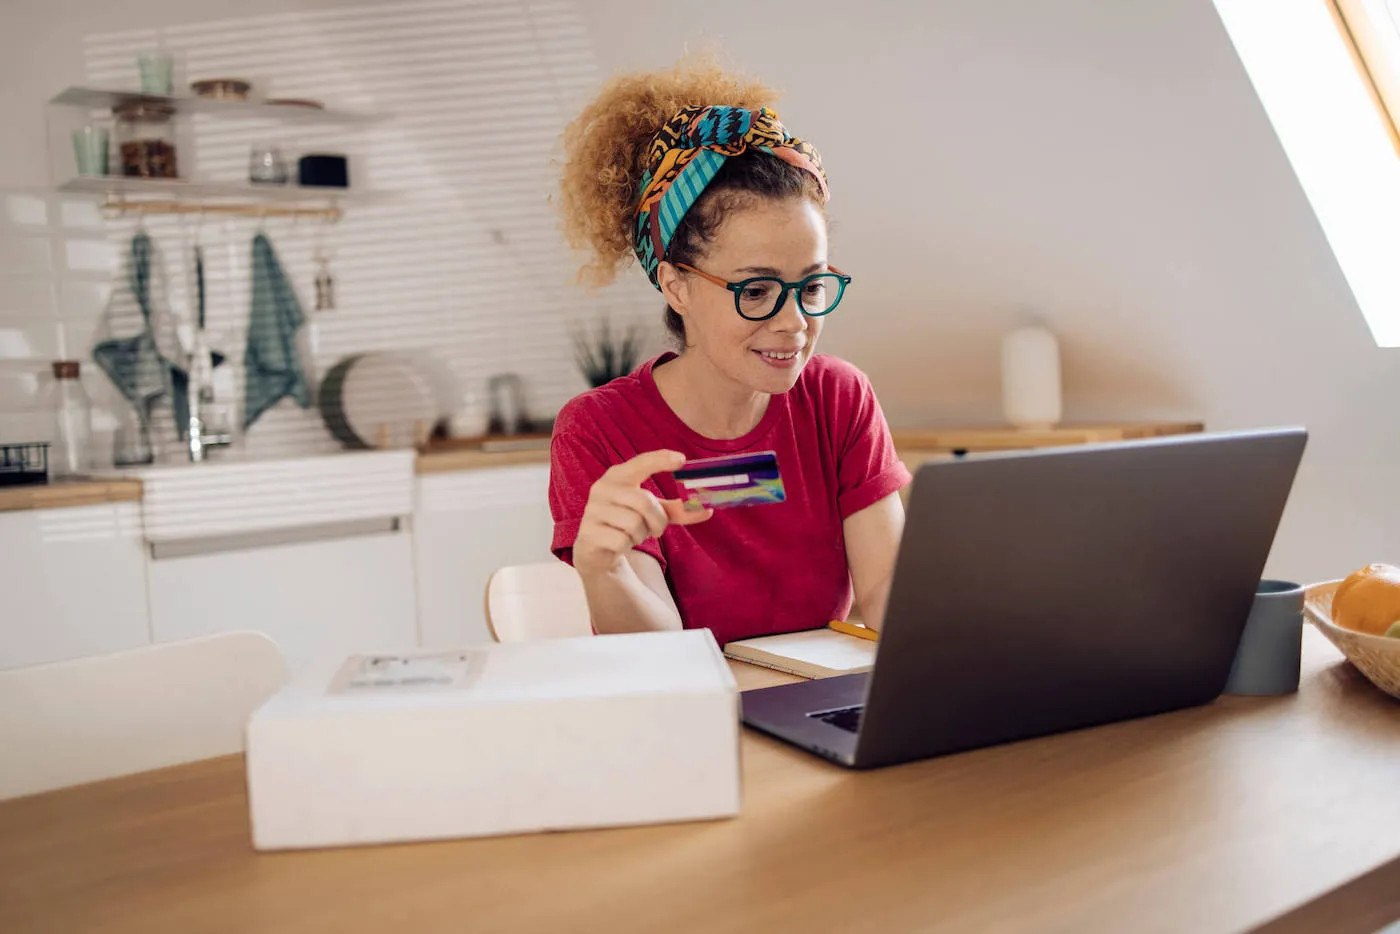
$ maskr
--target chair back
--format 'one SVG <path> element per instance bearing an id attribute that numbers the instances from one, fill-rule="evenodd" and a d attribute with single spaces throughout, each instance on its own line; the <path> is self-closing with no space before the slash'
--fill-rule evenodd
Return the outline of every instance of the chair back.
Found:
<path id="1" fill-rule="evenodd" d="M 493 637 L 497 642 L 514 642 L 530 640 L 587 636 L 594 632 L 581 579 L 572 567 L 560 561 L 502 567 L 488 581 L 486 597 L 486 621 Z"/>
<path id="2" fill-rule="evenodd" d="M 0 671 L 0 800 L 241 751 L 249 715 L 285 683 L 288 671 L 277 645 L 264 634 L 244 631 L 219 634 L 92 657 Z"/>

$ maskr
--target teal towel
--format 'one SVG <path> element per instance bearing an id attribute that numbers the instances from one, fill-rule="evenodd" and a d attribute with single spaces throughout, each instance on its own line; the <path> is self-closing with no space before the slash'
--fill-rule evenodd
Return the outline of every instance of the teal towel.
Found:
<path id="1" fill-rule="evenodd" d="M 142 232 L 134 237 L 130 245 L 126 273 L 126 285 L 140 314 L 136 322 L 116 307 L 119 291 L 115 290 L 93 351 L 93 358 L 123 395 L 136 407 L 143 419 L 148 419 L 151 411 L 158 402 L 171 394 L 171 361 L 164 356 L 156 342 L 149 290 L 153 245 L 148 235 Z M 114 332 L 125 330 L 127 335 L 117 336 Z"/>
<path id="2" fill-rule="evenodd" d="M 144 427 L 149 429 L 154 408 L 162 401 L 169 400 L 178 435 L 183 439 L 188 424 L 187 403 L 188 376 L 183 366 L 184 354 L 179 344 L 174 319 L 165 300 L 163 270 L 154 243 L 143 230 L 135 235 L 130 243 L 125 280 L 113 292 L 103 316 L 92 356 L 122 394 L 136 409 Z M 224 359 L 217 352 L 213 357 L 216 365 Z"/>
<path id="3" fill-rule="evenodd" d="M 310 387 L 303 371 L 296 344 L 296 332 L 305 319 L 295 294 L 266 236 L 259 233 L 252 241 L 252 283 L 250 316 L 244 361 L 246 382 L 244 421 L 245 429 L 283 397 L 290 396 L 304 409 L 309 407 L 311 400 Z"/>

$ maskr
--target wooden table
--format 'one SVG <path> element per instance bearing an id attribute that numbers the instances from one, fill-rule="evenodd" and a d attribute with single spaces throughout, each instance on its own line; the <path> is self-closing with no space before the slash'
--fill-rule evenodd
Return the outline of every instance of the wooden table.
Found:
<path id="1" fill-rule="evenodd" d="M 1313 934 L 1320 931 L 1329 934 L 1377 934 L 1389 925 L 1400 924 L 1400 859 L 1395 859 L 1254 930 L 1252 934 Z"/>
<path id="2" fill-rule="evenodd" d="M 251 850 L 241 757 L 214 760 L 0 804 L 0 932 L 261 932 L 664 932 L 843 931 L 1228 932 L 1265 921 L 1400 854 L 1400 706 L 1372 688 L 1309 628 L 1302 691 L 1283 698 L 1223 698 L 1208 707 L 871 772 L 850 772 L 753 733 L 743 735 L 745 794 L 743 815 L 728 821 L 314 852 L 258 854 Z M 735 666 L 744 687 L 786 680 L 774 672 Z"/>

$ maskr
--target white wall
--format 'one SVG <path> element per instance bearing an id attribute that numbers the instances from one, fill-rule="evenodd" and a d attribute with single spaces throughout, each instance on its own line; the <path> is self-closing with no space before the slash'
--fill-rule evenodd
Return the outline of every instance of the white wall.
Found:
<path id="1" fill-rule="evenodd" d="M 870 372 L 892 423 L 996 419 L 998 336 L 1026 310 L 1042 313 L 1063 339 L 1068 418 L 1199 418 L 1220 429 L 1302 422 L 1312 431 L 1309 450 L 1271 562 L 1270 573 L 1312 579 L 1343 574 L 1368 561 L 1400 559 L 1400 436 L 1387 403 L 1400 396 L 1400 368 L 1394 352 L 1377 350 L 1209 0 L 962 0 L 671 4 L 610 0 L 593 5 L 589 22 L 603 72 L 660 64 L 705 43 L 787 92 L 778 109 L 788 127 L 820 147 L 833 184 L 833 257 L 857 282 L 823 335 L 824 345 Z"/>
<path id="2" fill-rule="evenodd" d="M 602 72 L 667 63 L 685 47 L 715 40 L 733 61 L 788 91 L 780 111 L 788 125 L 820 146 L 834 182 L 834 258 L 857 277 L 848 303 L 828 326 L 825 348 L 851 358 L 870 373 L 895 424 L 995 418 L 999 334 L 1027 309 L 1043 314 L 1063 338 L 1070 418 L 1202 418 L 1214 429 L 1297 422 L 1312 429 L 1310 449 L 1271 564 L 1272 573 L 1309 579 L 1342 574 L 1369 560 L 1400 560 L 1400 488 L 1389 481 L 1400 466 L 1400 447 L 1385 405 L 1400 389 L 1392 354 L 1375 348 L 1209 0 L 937 0 L 933 2 L 797 0 L 660 4 L 638 0 L 580 2 Z M 87 0 L 11 5 L 24 22 L 0 41 L 0 116 L 10 128 L 33 126 L 35 102 L 82 75 L 77 36 L 178 15 L 184 23 L 227 14 L 211 0 L 145 0 L 116 9 Z M 30 172 L 32 144 L 6 142 L 0 181 Z M 239 14 L 286 8 L 269 0 L 249 0 Z M 452 81 L 457 63 L 443 62 L 442 79 Z M 61 26 L 59 12 L 82 15 Z"/>

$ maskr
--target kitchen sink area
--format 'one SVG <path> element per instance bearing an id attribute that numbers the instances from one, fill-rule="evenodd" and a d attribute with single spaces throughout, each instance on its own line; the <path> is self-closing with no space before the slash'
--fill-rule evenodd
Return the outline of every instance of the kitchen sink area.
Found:
<path id="1" fill-rule="evenodd" d="M 108 477 L 31 487 L 29 504 L 0 493 L 0 559 L 15 568 L 11 624 L 0 628 L 0 669 L 242 629 L 264 631 L 278 643 L 294 671 L 324 654 L 451 646 L 488 641 L 481 599 L 490 573 L 501 564 L 547 560 L 551 527 L 546 498 L 547 450 L 424 455 L 409 449 L 259 458 L 224 450 L 208 461 L 125 469 Z M 80 580 L 66 579 L 78 567 Z"/>
<path id="2" fill-rule="evenodd" d="M 144 538 L 155 547 L 203 541 L 216 550 L 220 541 L 247 543 L 268 534 L 281 541 L 293 541 L 301 531 L 361 526 L 367 522 L 397 520 L 412 514 L 415 454 L 411 451 L 375 451 L 263 460 L 227 460 L 144 468 L 127 472 L 141 481 Z"/>

